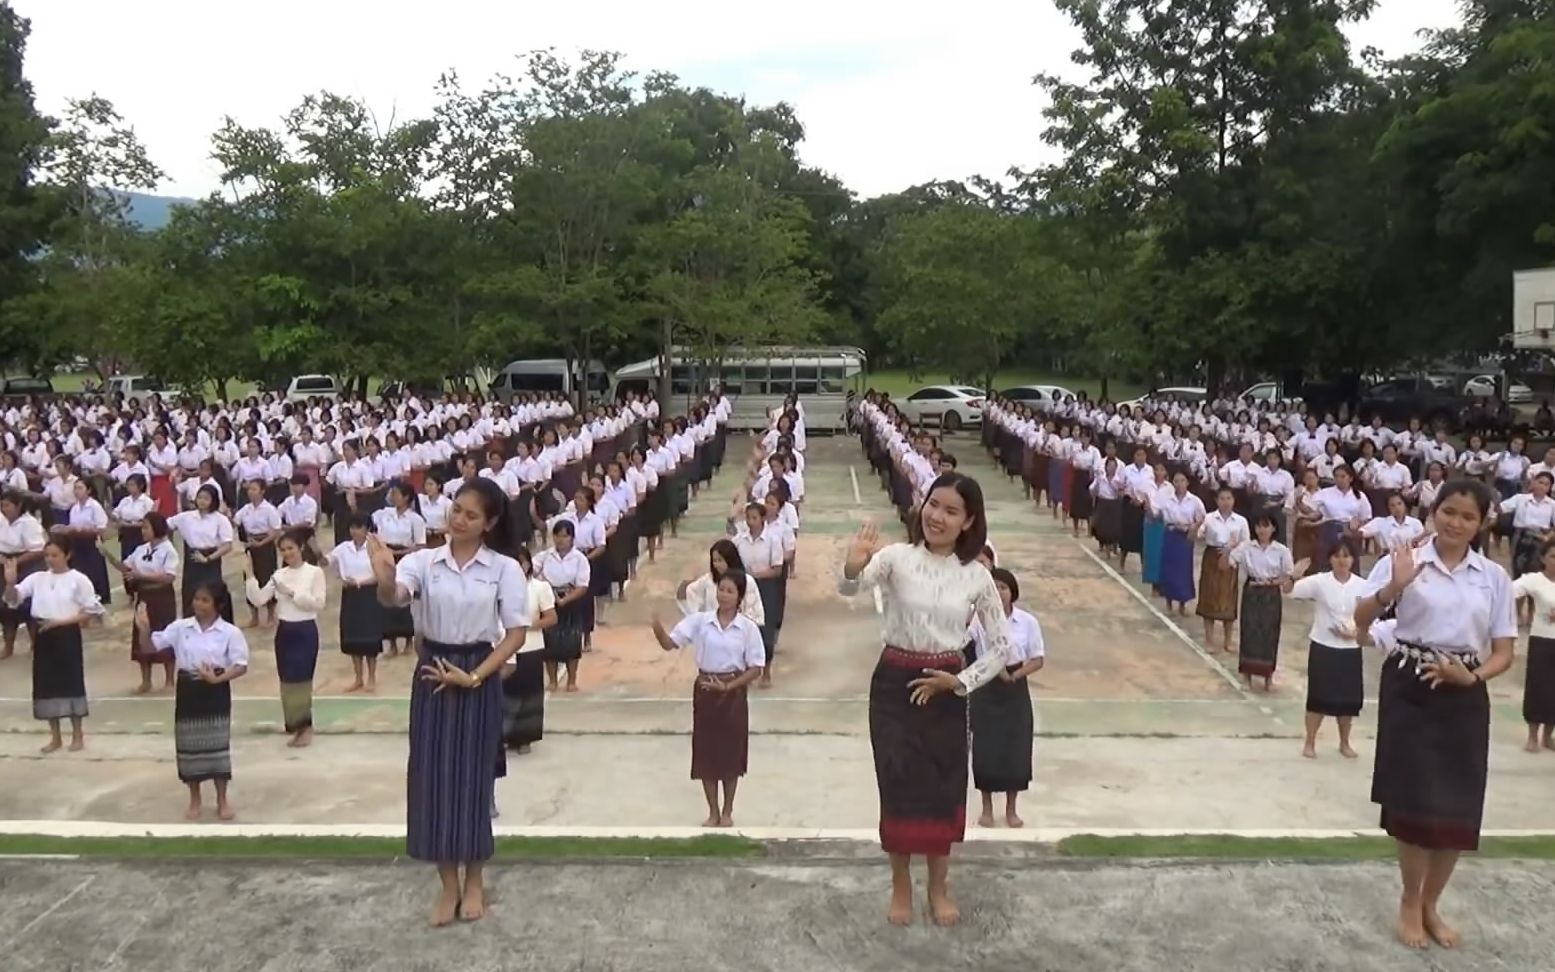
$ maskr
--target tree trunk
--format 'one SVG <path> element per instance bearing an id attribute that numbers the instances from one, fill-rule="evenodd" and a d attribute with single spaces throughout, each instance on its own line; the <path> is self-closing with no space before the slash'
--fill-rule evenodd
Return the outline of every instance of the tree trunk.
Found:
<path id="1" fill-rule="evenodd" d="M 223 402 L 230 401 L 227 388 L 227 380 L 224 378 L 215 380 L 216 391 L 218 399 Z"/>
<path id="2" fill-rule="evenodd" d="M 666 316 L 660 319 L 660 332 L 659 375 L 656 397 L 660 404 L 661 410 L 669 406 L 671 392 L 671 372 L 673 365 L 672 345 L 673 335 L 673 322 Z"/>

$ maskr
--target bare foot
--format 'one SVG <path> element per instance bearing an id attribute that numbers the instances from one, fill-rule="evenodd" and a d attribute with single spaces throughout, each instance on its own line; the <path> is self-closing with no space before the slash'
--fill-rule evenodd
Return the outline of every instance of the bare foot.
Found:
<path id="1" fill-rule="evenodd" d="M 1005 818 L 1007 826 L 1011 828 L 1023 828 L 1024 822 L 1014 811 L 1008 811 Z"/>
<path id="2" fill-rule="evenodd" d="M 148 694 L 151 690 L 152 686 L 150 682 L 145 682 L 131 690 L 131 694 L 138 696 Z"/>
<path id="3" fill-rule="evenodd" d="M 366 694 L 376 694 L 377 690 L 376 682 L 369 682 L 364 690 Z"/>
<path id="4" fill-rule="evenodd" d="M 717 813 L 710 813 L 708 817 L 702 822 L 701 826 L 707 828 L 717 827 L 719 824 L 720 818 Z"/>
<path id="5" fill-rule="evenodd" d="M 203 807 L 199 804 L 191 804 L 186 810 L 184 814 L 184 819 L 192 821 L 198 821 L 201 817 Z"/>
<path id="6" fill-rule="evenodd" d="M 61 748 L 63 744 L 61 739 L 55 738 L 48 743 L 41 747 L 40 751 L 44 754 L 52 753 Z"/>
<path id="7" fill-rule="evenodd" d="M 575 693 L 579 691 L 579 686 L 575 683 L 570 683 L 566 685 L 565 691 L 568 693 Z"/>
<path id="8" fill-rule="evenodd" d="M 913 922 L 914 915 L 910 890 L 906 895 L 899 895 L 893 891 L 888 913 L 888 923 L 894 926 L 901 927 L 910 926 Z"/>
<path id="9" fill-rule="evenodd" d="M 528 755 L 531 751 L 531 745 L 526 743 L 517 747 L 515 751 L 518 755 Z"/>
<path id="10" fill-rule="evenodd" d="M 467 886 L 458 910 L 460 919 L 464 921 L 477 921 L 483 918 L 485 914 L 484 905 L 483 888 L 472 888 Z"/>
<path id="11" fill-rule="evenodd" d="M 430 922 L 433 927 L 445 927 L 454 921 L 459 905 L 457 892 L 444 891 L 441 892 L 434 906 Z"/>
<path id="12" fill-rule="evenodd" d="M 1343 757 L 1349 759 L 1356 759 L 1360 755 L 1353 748 L 1346 744 L 1347 745 L 1341 745 L 1340 752 Z"/>
<path id="13" fill-rule="evenodd" d="M 995 819 L 992 811 L 987 811 L 980 814 L 977 823 L 979 827 L 990 828 L 995 827 Z"/>
<path id="14" fill-rule="evenodd" d="M 717 825 L 724 828 L 733 827 L 733 821 L 732 812 L 725 812 L 721 814 Z"/>
<path id="15" fill-rule="evenodd" d="M 294 748 L 305 748 L 310 745 L 313 737 L 312 728 L 303 730 L 288 741 L 287 746 Z"/>
<path id="16" fill-rule="evenodd" d="M 935 925 L 942 927 L 954 926 L 959 923 L 960 915 L 959 909 L 947 892 L 941 895 L 930 894 L 928 905 L 929 917 Z"/>
<path id="17" fill-rule="evenodd" d="M 80 737 L 73 737 L 68 747 L 69 751 L 76 752 L 84 750 L 84 739 Z"/>
<path id="18" fill-rule="evenodd" d="M 1421 911 L 1418 907 L 1402 905 L 1400 911 L 1396 932 L 1399 941 L 1408 948 L 1417 949 L 1425 949 L 1429 947 L 1430 941 L 1425 928 Z"/>
<path id="19" fill-rule="evenodd" d="M 360 682 L 355 682 L 344 690 L 346 694 L 362 691 L 364 687 L 364 684 Z"/>
<path id="20" fill-rule="evenodd" d="M 229 804 L 224 803 L 218 805 L 217 815 L 220 820 L 225 821 L 232 821 L 237 817 L 234 808 Z"/>
<path id="21" fill-rule="evenodd" d="M 1434 909 L 1424 909 L 1423 914 L 1423 923 L 1426 933 L 1439 945 L 1445 949 L 1456 949 L 1461 943 L 1461 938 L 1457 932 L 1445 922 Z"/>
<path id="22" fill-rule="evenodd" d="M 1315 748 L 1315 743 L 1311 742 L 1306 742 L 1303 747 L 1302 752 L 1302 756 L 1306 758 L 1313 759 L 1317 758 L 1317 754 Z"/>

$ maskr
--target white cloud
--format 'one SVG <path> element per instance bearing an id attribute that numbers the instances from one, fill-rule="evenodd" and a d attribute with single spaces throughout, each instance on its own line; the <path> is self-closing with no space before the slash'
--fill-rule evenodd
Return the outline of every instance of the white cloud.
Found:
<path id="1" fill-rule="evenodd" d="M 209 158 L 209 136 L 228 114 L 247 124 L 271 124 L 306 94 L 326 89 L 363 98 L 381 115 L 408 117 L 429 113 L 437 76 L 451 66 L 472 82 L 514 68 L 513 55 L 537 47 L 623 50 L 634 69 L 670 69 L 690 83 L 748 95 L 755 102 L 789 101 L 808 129 L 803 155 L 867 196 L 934 179 L 1001 174 L 1012 165 L 1028 166 L 1049 156 L 1040 140 L 1042 97 L 1029 81 L 1038 70 L 1066 70 L 1075 35 L 1063 17 L 1041 0 L 962 0 L 954 4 L 800 0 L 760 6 L 689 0 L 653 4 L 599 0 L 581 9 L 573 5 L 446 0 L 430 5 L 402 0 L 276 0 L 260 6 L 173 0 L 11 0 L 34 24 L 25 67 L 45 110 L 57 110 L 66 97 L 96 92 L 114 100 L 170 176 L 162 192 L 199 196 L 215 188 L 219 172 Z M 1372 21 L 1351 31 L 1355 40 L 1399 53 L 1415 46 L 1413 30 L 1454 20 L 1454 0 L 1384 0 Z"/>

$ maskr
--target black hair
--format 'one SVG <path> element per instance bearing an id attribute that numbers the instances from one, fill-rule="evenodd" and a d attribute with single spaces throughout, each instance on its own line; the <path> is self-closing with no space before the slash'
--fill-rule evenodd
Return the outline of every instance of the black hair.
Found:
<path id="1" fill-rule="evenodd" d="M 719 577 L 712 564 L 712 560 L 714 553 L 721 557 L 729 569 L 744 571 L 743 560 L 736 545 L 730 539 L 724 538 L 716 541 L 709 547 L 709 572 L 716 582 Z"/>
<path id="2" fill-rule="evenodd" d="M 1002 584 L 1010 590 L 1012 603 L 1018 601 L 1020 596 L 1019 584 L 1012 572 L 1004 568 L 996 567 L 991 571 L 991 575 L 996 584 Z"/>
<path id="3" fill-rule="evenodd" d="M 746 594 L 748 581 L 748 576 L 742 568 L 732 566 L 722 576 L 717 578 L 714 587 L 726 580 L 731 581 L 735 586 L 737 593 L 737 598 L 735 607 L 737 614 Z"/>
<path id="4" fill-rule="evenodd" d="M 306 475 L 300 474 L 296 474 L 291 477 L 289 481 L 291 485 L 308 486 L 310 481 Z"/>
<path id="5" fill-rule="evenodd" d="M 1268 525 L 1271 529 L 1277 533 L 1278 527 L 1274 517 L 1268 514 L 1260 514 L 1254 518 L 1252 526 L 1255 534 L 1258 527 Z"/>
<path id="6" fill-rule="evenodd" d="M 406 480 L 396 478 L 389 486 L 389 492 L 392 493 L 398 492 L 406 500 L 408 504 L 415 505 L 417 497 L 409 482 Z"/>
<path id="7" fill-rule="evenodd" d="M 218 619 L 224 619 L 232 610 L 232 601 L 229 587 L 223 579 L 213 578 L 198 582 L 191 594 L 191 600 L 203 592 L 212 599 Z"/>
<path id="8" fill-rule="evenodd" d="M 575 537 L 576 529 L 572 521 L 565 519 L 560 519 L 552 526 L 551 530 L 552 536 L 564 534 L 570 537 Z"/>
<path id="9" fill-rule="evenodd" d="M 940 459 L 941 463 L 949 465 L 953 469 L 958 468 L 958 462 L 954 455 L 947 453 L 942 453 Z"/>
<path id="10" fill-rule="evenodd" d="M 196 493 L 196 507 L 198 510 L 198 497 L 205 494 L 209 500 L 209 506 L 208 511 L 213 512 L 219 511 L 221 506 L 221 498 L 219 490 L 213 484 L 206 484 L 199 487 Z"/>
<path id="11" fill-rule="evenodd" d="M 139 487 L 142 492 L 145 492 L 148 486 L 145 476 L 138 473 L 134 473 L 127 477 L 125 481 L 126 486 L 133 483 Z"/>
<path id="12" fill-rule="evenodd" d="M 479 498 L 483 512 L 489 522 L 483 537 L 483 543 L 494 552 L 511 557 L 519 544 L 510 513 L 510 503 L 506 495 L 493 479 L 479 477 L 463 484 L 454 499 L 473 493 Z"/>
<path id="13" fill-rule="evenodd" d="M 1485 483 L 1478 480 L 1463 478 L 1456 478 L 1447 481 L 1441 486 L 1432 509 L 1433 513 L 1446 500 L 1455 496 L 1465 496 L 1475 503 L 1482 521 L 1488 517 L 1495 498 L 1490 487 Z"/>
<path id="14" fill-rule="evenodd" d="M 162 513 L 153 510 L 144 516 L 144 523 L 150 527 L 153 537 L 159 539 L 166 538 L 170 532 L 166 517 Z"/>
<path id="15" fill-rule="evenodd" d="M 969 523 L 956 539 L 954 550 L 956 556 L 964 565 L 975 561 L 985 545 L 987 538 L 985 507 L 982 491 L 976 480 L 958 472 L 940 474 L 925 493 L 925 506 L 936 491 L 947 488 L 956 492 L 965 506 Z M 909 537 L 912 544 L 925 544 L 925 539 L 922 524 L 923 511 L 921 507 L 909 523 Z"/>
<path id="16" fill-rule="evenodd" d="M 373 525 L 369 516 L 365 512 L 358 511 L 351 514 L 348 518 L 347 524 L 348 528 L 360 527 L 371 533 Z"/>
<path id="17" fill-rule="evenodd" d="M 45 542 L 45 548 L 52 546 L 61 552 L 65 557 L 68 563 L 71 557 L 71 543 L 57 534 L 49 534 Z"/>

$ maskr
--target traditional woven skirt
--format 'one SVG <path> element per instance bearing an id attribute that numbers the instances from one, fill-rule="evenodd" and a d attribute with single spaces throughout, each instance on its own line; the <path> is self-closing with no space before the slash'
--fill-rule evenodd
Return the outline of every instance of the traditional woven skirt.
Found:
<path id="1" fill-rule="evenodd" d="M 770 668 L 774 658 L 786 608 L 786 577 L 781 575 L 771 578 L 764 578 L 755 580 L 762 604 L 765 621 L 760 630 L 765 651 L 765 664 Z"/>
<path id="2" fill-rule="evenodd" d="M 1524 721 L 1529 724 L 1546 725 L 1555 724 L 1555 639 L 1534 636 L 1529 638 L 1525 675 L 1525 684 L 1522 711 Z"/>
<path id="3" fill-rule="evenodd" d="M 585 611 L 592 607 L 591 600 L 587 595 L 565 606 L 561 603 L 564 596 L 570 592 L 571 588 L 555 588 L 557 622 L 543 632 L 544 645 L 543 661 L 561 663 L 581 659 Z"/>
<path id="4" fill-rule="evenodd" d="M 178 599 L 170 583 L 152 584 L 141 581 L 131 581 L 128 586 L 136 604 L 144 604 L 147 609 L 150 631 L 154 633 L 163 630 L 179 617 Z M 140 663 L 154 664 L 171 662 L 175 659 L 172 649 L 158 651 L 151 642 L 142 643 L 139 625 L 131 625 L 131 660 Z"/>
<path id="5" fill-rule="evenodd" d="M 1032 703 L 1026 678 L 1011 682 L 994 679 L 969 696 L 969 715 L 972 738 L 972 772 L 975 789 L 988 793 L 1006 793 L 1026 791 L 1032 779 L 1034 721 Z M 1006 670 L 1012 673 L 1021 666 L 1013 665 Z"/>
<path id="6" fill-rule="evenodd" d="M 662 534 L 662 525 L 667 515 L 664 485 L 661 478 L 658 485 L 648 491 L 639 507 L 639 532 L 643 538 L 656 538 Z"/>
<path id="7" fill-rule="evenodd" d="M 185 783 L 199 783 L 208 780 L 230 780 L 232 776 L 230 744 L 231 692 L 230 683 L 210 684 L 191 672 L 180 671 L 176 680 L 174 724 L 176 759 L 179 779 Z"/>
<path id="8" fill-rule="evenodd" d="M 360 587 L 342 586 L 338 626 L 340 649 L 344 655 L 359 657 L 375 657 L 383 651 L 384 629 L 384 610 L 372 586 Z"/>
<path id="9" fill-rule="evenodd" d="M 1091 520 L 1093 535 L 1102 546 L 1118 546 L 1122 530 L 1122 500 L 1117 498 L 1096 500 Z"/>
<path id="10" fill-rule="evenodd" d="M 1032 498 L 1040 502 L 1049 491 L 1050 470 L 1052 463 L 1051 457 L 1041 452 L 1034 452 L 1030 459 L 1030 471 L 1027 481 L 1030 486 Z"/>
<path id="11" fill-rule="evenodd" d="M 165 474 L 157 474 L 152 476 L 148 485 L 148 491 L 155 505 L 155 509 L 165 517 L 171 517 L 179 511 L 177 496 L 169 475 Z"/>
<path id="12" fill-rule="evenodd" d="M 1060 465 L 1061 472 L 1059 501 L 1067 517 L 1073 499 L 1075 476 L 1075 469 L 1069 461 L 1063 461 Z"/>
<path id="13" fill-rule="evenodd" d="M 313 683 L 319 650 L 319 631 L 315 621 L 278 621 L 274 644 L 285 732 L 296 733 L 313 726 L 312 706 L 313 694 Z"/>
<path id="14" fill-rule="evenodd" d="M 71 717 L 84 717 L 89 714 L 88 699 L 85 684 L 82 634 L 79 625 L 69 625 L 38 632 L 32 655 L 32 704 L 34 719 L 49 720 Z"/>
<path id="15" fill-rule="evenodd" d="M 1161 551 L 1159 583 L 1162 595 L 1167 601 L 1185 604 L 1195 598 L 1193 567 L 1194 543 L 1185 533 L 1174 529 L 1165 529 Z"/>
<path id="16" fill-rule="evenodd" d="M 1092 517 L 1094 505 L 1093 497 L 1089 489 L 1093 478 L 1090 470 L 1074 470 L 1069 499 L 1069 516 L 1076 521 L 1088 521 Z"/>
<path id="17" fill-rule="evenodd" d="M 335 490 L 330 508 L 331 512 L 331 520 L 335 546 L 350 540 L 349 521 L 353 513 L 346 492 Z"/>
<path id="18" fill-rule="evenodd" d="M 71 538 L 70 544 L 71 554 L 71 567 L 83 574 L 91 581 L 94 591 L 103 605 L 108 605 L 111 601 L 111 591 L 107 564 L 95 537 L 78 535 Z"/>
<path id="19" fill-rule="evenodd" d="M 380 604 L 381 619 L 381 634 L 384 639 L 413 638 L 415 633 L 414 619 L 410 605 L 388 606 Z M 407 548 L 390 547 L 399 559 Z"/>
<path id="20" fill-rule="evenodd" d="M 1222 566 L 1223 547 L 1206 547 L 1202 555 L 1200 564 L 1198 597 L 1195 612 L 1199 617 L 1214 621 L 1235 621 L 1238 615 L 1237 604 L 1238 571 L 1233 567 L 1227 569 Z"/>
<path id="21" fill-rule="evenodd" d="M 1048 456 L 1047 498 L 1049 507 L 1060 505 L 1063 498 L 1063 488 L 1064 472 L 1067 466 L 1066 462 L 1056 457 Z"/>
<path id="22" fill-rule="evenodd" d="M 1443 686 L 1433 689 L 1419 678 L 1414 661 L 1397 654 L 1384 661 L 1379 689 L 1377 734 L 1371 800 L 1381 806 L 1380 825 L 1395 840 L 1426 849 L 1471 851 L 1478 849 L 1487 777 L 1490 712 L 1487 688 L 1481 681 L 1470 687 Z"/>
<path id="23" fill-rule="evenodd" d="M 612 585 L 624 582 L 628 576 L 628 543 L 635 545 L 635 533 L 633 525 L 633 517 L 622 515 L 614 534 L 607 539 L 605 556 L 597 562 L 604 576 L 605 595 L 610 594 Z"/>
<path id="24" fill-rule="evenodd" d="M 959 651 L 927 655 L 887 646 L 882 653 L 871 680 L 869 699 L 869 727 L 880 805 L 880 832 L 883 849 L 892 854 L 948 856 L 952 845 L 964 839 L 968 762 L 966 698 L 953 693 L 938 693 L 923 707 L 911 702 L 909 683 L 920 677 L 926 667 L 954 673 L 964 668 L 964 657 Z"/>
<path id="25" fill-rule="evenodd" d="M 1243 674 L 1270 678 L 1276 671 L 1282 619 L 1282 604 L 1280 588 L 1272 586 L 1258 586 L 1249 582 L 1243 585 L 1241 608 L 1239 655 L 1238 672 Z"/>
<path id="26" fill-rule="evenodd" d="M 515 748 L 539 741 L 543 738 L 545 692 L 543 651 L 521 651 L 514 656 L 514 663 L 502 679 L 503 711 L 503 737 L 507 746 Z"/>
<path id="27" fill-rule="evenodd" d="M 212 555 L 216 551 L 212 548 L 208 550 L 188 549 L 183 564 L 180 588 L 180 595 L 183 617 L 193 616 L 192 602 L 195 591 L 201 584 L 222 579 L 222 563 L 220 559 L 203 562 L 198 562 L 193 559 L 193 554 Z M 232 609 L 229 597 L 225 603 L 220 606 L 222 619 L 232 622 Z"/>
<path id="28" fill-rule="evenodd" d="M 1363 659 L 1360 649 L 1336 648 L 1313 641 L 1309 643 L 1308 684 L 1305 707 L 1305 712 L 1336 717 L 1355 717 L 1362 711 L 1364 698 Z"/>
<path id="29" fill-rule="evenodd" d="M 31 622 L 31 598 L 22 601 L 14 608 L 0 600 L 0 624 L 12 628 Z M 43 568 L 43 562 L 39 557 L 18 565 L 17 578 L 18 582 L 27 576 Z"/>
<path id="30" fill-rule="evenodd" d="M 248 554 L 251 566 L 253 579 L 262 587 L 271 579 L 277 567 L 277 548 L 275 543 L 267 543 L 263 545 L 248 548 Z M 246 532 L 240 528 L 240 538 L 247 542 Z"/>
<path id="31" fill-rule="evenodd" d="M 1533 531 L 1519 529 L 1514 531 L 1511 563 L 1513 579 L 1528 573 L 1535 573 L 1543 570 L 1542 559 L 1540 555 L 1541 542 Z"/>
<path id="32" fill-rule="evenodd" d="M 693 722 L 690 779 L 708 782 L 735 779 L 746 774 L 748 766 L 749 719 L 747 689 L 743 687 L 732 691 L 715 691 L 702 684 L 705 679 L 727 682 L 737 678 L 739 673 L 703 674 L 699 675 L 693 691 Z"/>
<path id="33" fill-rule="evenodd" d="M 1160 584 L 1162 552 L 1166 531 L 1164 520 L 1157 517 L 1150 517 L 1145 522 L 1143 529 L 1142 558 L 1142 581 L 1147 584 L 1156 585 Z"/>
<path id="34" fill-rule="evenodd" d="M 500 678 L 490 678 L 474 689 L 452 688 L 440 691 L 419 676 L 419 668 L 441 657 L 466 672 L 474 671 L 491 653 L 490 644 L 448 645 L 426 640 L 412 676 L 407 777 L 407 853 L 412 859 L 448 864 L 483 861 L 493 856 L 491 809 L 502 736 L 502 686 Z"/>
<path id="35" fill-rule="evenodd" d="M 320 472 L 319 468 L 314 466 L 295 466 L 296 473 L 304 476 L 309 480 L 305 490 L 306 494 L 312 498 L 316 503 L 320 502 L 322 494 Z"/>
<path id="36" fill-rule="evenodd" d="M 1144 511 L 1142 507 L 1130 500 L 1120 500 L 1121 505 L 1120 514 L 1121 533 L 1120 542 L 1123 553 L 1142 553 L 1144 546 Z"/>
<path id="37" fill-rule="evenodd" d="M 132 552 L 143 542 L 141 523 L 120 525 L 117 530 L 117 535 L 120 551 L 119 556 L 121 562 L 127 562 Z"/>
<path id="38" fill-rule="evenodd" d="M 1311 521 L 1298 519 L 1293 522 L 1291 547 L 1293 562 L 1298 562 L 1304 559 L 1309 560 L 1309 565 L 1305 572 L 1306 577 L 1328 569 L 1328 563 L 1319 563 L 1317 555 L 1319 546 L 1319 525 Z"/>

